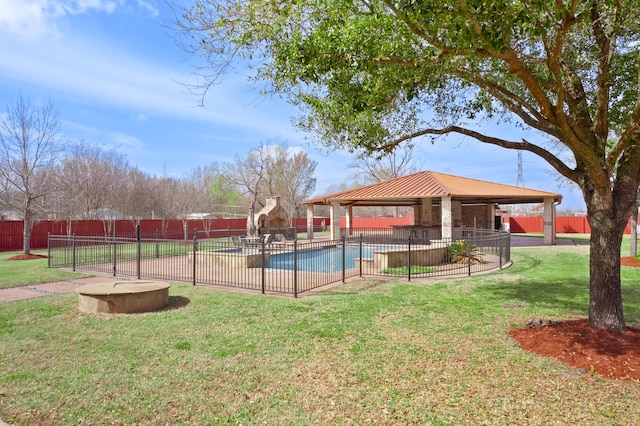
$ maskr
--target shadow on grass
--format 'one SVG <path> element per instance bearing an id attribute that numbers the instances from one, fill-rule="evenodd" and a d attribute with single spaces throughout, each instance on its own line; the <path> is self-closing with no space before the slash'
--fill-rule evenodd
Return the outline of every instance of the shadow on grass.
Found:
<path id="1" fill-rule="evenodd" d="M 391 280 L 387 279 L 382 279 L 368 278 L 353 281 L 349 283 L 336 286 L 313 293 L 311 295 L 321 296 L 334 295 L 353 295 L 378 290 L 385 286 Z"/>
<path id="2" fill-rule="evenodd" d="M 574 245 L 579 246 L 589 246 L 590 244 L 590 240 L 586 239 L 571 239 Z"/>
<path id="3" fill-rule="evenodd" d="M 537 282 L 525 278 L 512 282 L 504 282 L 486 286 L 482 291 L 488 299 L 505 302 L 504 306 L 524 306 L 531 308 L 554 309 L 561 315 L 565 312 L 575 313 L 580 315 L 588 313 L 589 299 L 588 294 L 589 282 L 579 279 L 562 279 L 545 282 Z"/>
<path id="4" fill-rule="evenodd" d="M 588 315 L 589 307 L 589 278 L 588 273 L 570 277 L 560 271 L 555 277 L 552 269 L 543 274 L 539 271 L 540 265 L 539 259 L 527 258 L 525 264 L 520 266 L 518 277 L 512 280 L 497 280 L 478 289 L 479 294 L 487 300 L 502 302 L 505 308 L 538 310 L 542 309 L 555 311 L 554 315 L 578 315 L 583 317 Z M 622 282 L 623 308 L 626 322 L 635 326 L 640 323 L 640 271 L 622 271 Z"/>
<path id="5" fill-rule="evenodd" d="M 179 309 L 186 306 L 190 303 L 190 299 L 186 297 L 182 296 L 169 296 L 169 299 L 167 305 L 161 309 L 163 311 Z"/>
<path id="6" fill-rule="evenodd" d="M 503 279 L 496 279 L 478 288 L 479 294 L 488 300 L 503 302 L 505 307 L 510 306 L 558 310 L 558 314 L 562 315 L 566 312 L 574 312 L 581 315 L 588 313 L 589 297 L 589 274 L 578 271 L 572 274 L 565 271 L 553 272 L 560 265 L 556 264 L 550 265 L 547 260 L 539 256 L 520 253 L 517 260 L 506 272 Z M 554 256 L 556 261 L 562 256 Z"/>

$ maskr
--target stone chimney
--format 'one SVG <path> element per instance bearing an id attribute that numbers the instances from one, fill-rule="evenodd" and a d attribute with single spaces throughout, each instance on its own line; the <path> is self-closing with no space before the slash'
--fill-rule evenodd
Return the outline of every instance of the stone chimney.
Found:
<path id="1" fill-rule="evenodd" d="M 267 233 L 273 234 L 278 233 L 283 233 L 287 231 L 289 220 L 289 213 L 280 204 L 281 197 L 277 196 L 275 197 L 267 198 L 265 207 L 254 215 L 253 224 L 251 221 L 251 217 L 248 218 L 247 225 L 247 234 L 251 236 L 251 229 L 255 230 L 255 236 Z"/>

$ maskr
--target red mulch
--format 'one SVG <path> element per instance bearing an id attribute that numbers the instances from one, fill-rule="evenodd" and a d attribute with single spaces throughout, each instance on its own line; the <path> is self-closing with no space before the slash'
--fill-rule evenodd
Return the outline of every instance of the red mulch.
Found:
<path id="1" fill-rule="evenodd" d="M 640 261 L 637 260 L 633 257 L 622 257 L 621 260 L 621 265 L 623 266 L 640 267 Z"/>
<path id="2" fill-rule="evenodd" d="M 47 256 L 46 255 L 28 254 L 20 254 L 22 255 L 18 255 L 8 258 L 8 260 L 31 260 L 36 259 L 47 258 Z"/>
<path id="3" fill-rule="evenodd" d="M 513 330 L 509 333 L 520 345 L 523 349 L 537 354 L 554 358 L 569 365 L 606 378 L 636 381 L 640 381 L 640 329 L 629 328 L 625 334 L 605 329 L 590 327 L 586 320 L 572 320 L 546 326 Z"/>

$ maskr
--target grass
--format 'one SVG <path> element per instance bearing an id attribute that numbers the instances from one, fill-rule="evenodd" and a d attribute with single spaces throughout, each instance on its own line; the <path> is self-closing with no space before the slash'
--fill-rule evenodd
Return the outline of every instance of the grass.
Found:
<path id="1" fill-rule="evenodd" d="M 583 316 L 588 308 L 588 246 L 559 246 L 512 249 L 513 266 L 498 273 L 456 280 L 363 280 L 335 286 L 316 295 L 295 299 L 248 294 L 182 285 L 171 286 L 169 306 L 158 312 L 133 315 L 88 315 L 77 312 L 77 298 L 71 294 L 0 304 L 0 418 L 13 424 L 271 424 L 275 425 L 360 424 L 364 423 L 453 425 L 470 424 L 640 424 L 640 386 L 636 383 L 611 381 L 578 372 L 555 361 L 523 352 L 507 335 L 508 330 L 523 326 L 528 318 L 566 319 Z M 640 326 L 640 269 L 622 268 L 626 319 L 631 325 Z"/>
<path id="2" fill-rule="evenodd" d="M 78 273 L 74 273 L 58 269 L 51 269 L 47 268 L 47 258 L 32 260 L 7 260 L 11 257 L 20 254 L 15 252 L 7 252 L 5 253 L 0 253 L 0 289 L 14 287 L 29 284 L 60 281 L 82 276 L 86 276 L 86 274 Z M 46 254 L 46 252 L 41 253 L 33 250 L 32 254 Z"/>
<path id="3" fill-rule="evenodd" d="M 397 275 L 408 276 L 409 269 L 406 265 L 401 267 L 389 268 L 383 269 L 382 273 L 393 275 Z M 416 274 L 437 272 L 438 268 L 426 266 L 412 265 L 410 269 L 411 274 Z"/>

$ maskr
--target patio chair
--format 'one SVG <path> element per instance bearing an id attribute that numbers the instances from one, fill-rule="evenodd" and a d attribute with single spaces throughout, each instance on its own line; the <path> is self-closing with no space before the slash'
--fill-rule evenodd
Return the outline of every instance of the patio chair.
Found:
<path id="1" fill-rule="evenodd" d="M 244 243 L 239 236 L 235 235 L 234 235 L 232 236 L 231 237 L 232 241 L 235 247 L 243 247 L 244 245 Z"/>
<path id="2" fill-rule="evenodd" d="M 266 245 L 272 242 L 273 240 L 272 235 L 270 234 L 264 234 L 262 237 L 262 242 Z"/>

